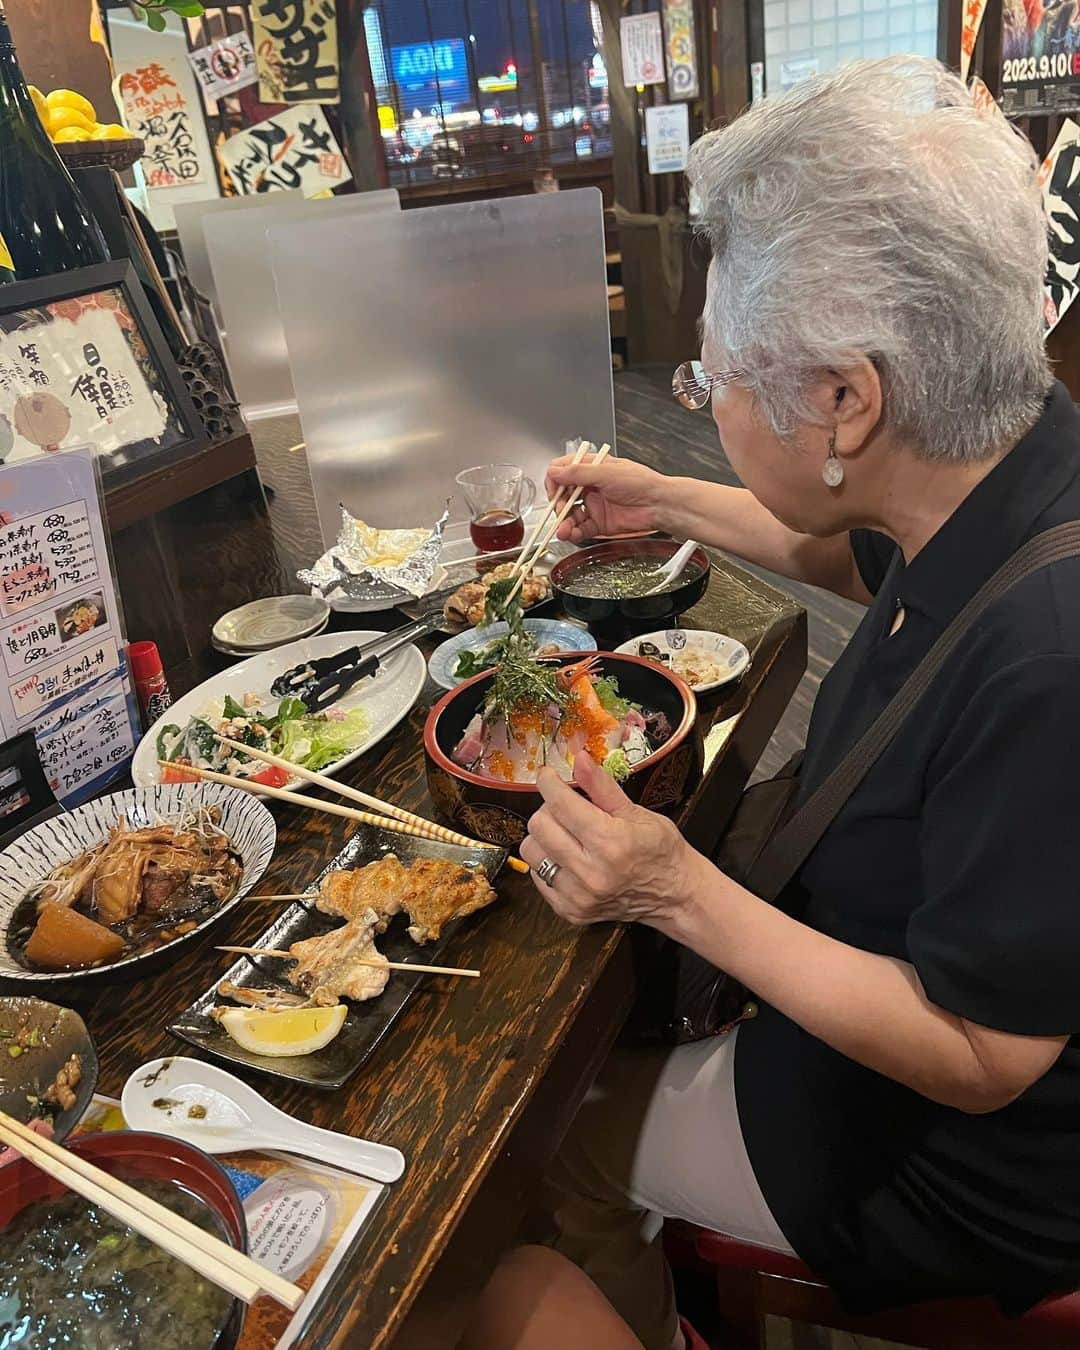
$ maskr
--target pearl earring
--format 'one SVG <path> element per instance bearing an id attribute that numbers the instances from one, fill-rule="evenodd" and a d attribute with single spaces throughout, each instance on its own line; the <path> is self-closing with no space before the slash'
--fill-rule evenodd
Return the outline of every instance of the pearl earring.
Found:
<path id="1" fill-rule="evenodd" d="M 838 488 L 844 480 L 844 470 L 843 465 L 836 455 L 836 434 L 834 430 L 830 437 L 828 447 L 828 454 L 822 470 L 822 479 L 829 488 Z"/>

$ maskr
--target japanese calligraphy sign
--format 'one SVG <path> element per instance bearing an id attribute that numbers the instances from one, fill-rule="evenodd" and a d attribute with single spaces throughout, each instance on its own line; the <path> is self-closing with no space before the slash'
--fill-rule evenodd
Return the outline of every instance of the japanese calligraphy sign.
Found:
<path id="1" fill-rule="evenodd" d="M 699 84 L 695 37 L 693 0 L 663 0 L 663 24 L 666 48 L 668 93 L 671 100 L 696 99 L 699 94 Z"/>
<path id="2" fill-rule="evenodd" d="M 0 475 L 0 730 L 7 737 L 32 728 L 46 777 L 57 796 L 70 806 L 119 774 L 133 751 L 135 724 L 131 689 L 122 652 L 124 640 L 106 543 L 92 454 L 86 449 L 3 467 Z"/>
<path id="3" fill-rule="evenodd" d="M 662 83 L 665 79 L 664 48 L 660 14 L 654 11 L 620 18 L 620 38 L 624 85 L 631 86 Z"/>
<path id="4" fill-rule="evenodd" d="M 183 187 L 203 181 L 206 168 L 200 158 L 194 128 L 199 112 L 190 105 L 177 72 L 173 68 L 173 58 L 167 56 L 124 72 L 119 79 L 126 125 L 147 144 L 142 163 L 148 186 L 152 188 Z"/>
<path id="5" fill-rule="evenodd" d="M 42 309 L 0 316 L 0 461 L 20 459 L 78 445 L 88 445 L 101 454 L 110 454 L 141 441 L 162 439 L 169 421 L 168 407 L 153 383 L 152 372 L 140 362 L 141 340 L 120 291 L 111 289 L 83 299 L 56 302 Z"/>
<path id="6" fill-rule="evenodd" d="M 230 138 L 218 152 L 239 193 L 244 195 L 283 189 L 301 189 L 306 197 L 351 181 L 351 175 L 322 109 L 315 104 L 293 107 Z"/>
<path id="7" fill-rule="evenodd" d="M 1040 181 L 1049 224 L 1049 258 L 1044 307 L 1048 331 L 1054 328 L 1075 298 L 1080 284 L 1080 145 L 1080 125 L 1071 119 L 1066 119 L 1040 171 Z"/>
<path id="8" fill-rule="evenodd" d="M 266 103 L 338 103 L 341 98 L 335 0 L 253 0 L 251 13 L 261 98 Z"/>
<path id="9" fill-rule="evenodd" d="M 963 80 L 967 78 L 976 41 L 988 0 L 965 0 L 962 15 L 962 22 L 960 60 L 960 75 Z"/>
<path id="10" fill-rule="evenodd" d="M 245 30 L 188 53 L 189 60 L 196 79 L 206 98 L 215 101 L 250 85 L 258 79 L 254 48 L 249 34 Z"/>

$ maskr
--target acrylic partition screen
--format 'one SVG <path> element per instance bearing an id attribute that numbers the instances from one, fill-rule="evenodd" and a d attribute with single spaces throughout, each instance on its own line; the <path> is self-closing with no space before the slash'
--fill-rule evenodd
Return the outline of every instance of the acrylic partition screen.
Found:
<path id="1" fill-rule="evenodd" d="M 198 291 L 211 302 L 220 328 L 224 333 L 224 327 L 209 260 L 204 230 L 204 221 L 207 216 L 228 212 L 266 209 L 270 206 L 299 203 L 304 200 L 302 192 L 297 189 L 276 191 L 272 198 L 262 195 L 238 196 L 182 203 L 174 207 L 174 215 L 188 276 Z"/>
<path id="2" fill-rule="evenodd" d="M 303 431 L 324 543 L 338 536 L 339 502 L 372 524 L 390 528 L 429 524 L 440 514 L 459 470 L 481 463 L 514 462 L 534 478 L 541 493 L 544 467 L 574 437 L 615 444 L 601 193 L 592 188 L 410 210 L 397 215 L 272 227 L 270 244 Z M 451 538 L 464 533 L 465 507 L 458 494 L 453 505 Z"/>
<path id="3" fill-rule="evenodd" d="M 326 199 L 317 199 L 266 206 L 262 212 L 234 212 L 205 217 L 203 227 L 226 337 L 225 348 L 229 367 L 247 422 L 297 412 L 266 234 L 270 228 L 290 221 L 302 236 L 315 223 L 337 222 L 348 238 L 354 221 L 374 213 L 400 219 L 400 203 L 397 190 L 379 190 Z"/>

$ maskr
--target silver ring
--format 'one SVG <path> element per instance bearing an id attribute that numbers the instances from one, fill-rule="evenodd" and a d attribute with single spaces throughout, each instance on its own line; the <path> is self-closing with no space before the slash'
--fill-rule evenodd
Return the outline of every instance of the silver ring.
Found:
<path id="1" fill-rule="evenodd" d="M 554 885 L 557 875 L 561 869 L 561 865 L 546 857 L 541 860 L 535 871 L 540 880 L 550 887 Z"/>

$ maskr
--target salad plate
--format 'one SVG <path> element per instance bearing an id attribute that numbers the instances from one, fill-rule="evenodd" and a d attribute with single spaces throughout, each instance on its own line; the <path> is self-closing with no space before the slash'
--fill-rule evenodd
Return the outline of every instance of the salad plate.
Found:
<path id="1" fill-rule="evenodd" d="M 242 741 L 246 735 L 237 723 L 245 721 L 271 726 L 273 739 L 265 748 L 331 775 L 376 745 L 407 715 L 420 695 L 426 679 L 426 662 L 416 647 L 409 647 L 388 658 L 374 678 L 359 682 L 324 714 L 311 718 L 298 700 L 283 700 L 270 693 L 276 677 L 304 662 L 331 656 L 384 635 L 378 631 L 347 631 L 316 635 L 248 658 L 205 681 L 167 709 L 140 741 L 132 762 L 132 779 L 140 787 L 162 782 L 163 772 L 157 760 L 183 754 L 199 767 L 220 768 L 202 753 L 214 747 L 214 737 L 198 729 L 202 721 L 221 731 L 224 719 L 232 723 L 228 734 Z M 260 773 L 267 767 L 249 759 L 248 767 Z M 282 775 L 273 779 L 273 785 L 286 786 Z M 237 772 L 234 763 L 225 771 Z M 287 780 L 290 787 L 301 780 Z"/>
<path id="2" fill-rule="evenodd" d="M 485 661 L 484 650 L 508 635 L 509 627 L 504 621 L 487 626 L 470 629 L 443 642 L 430 657 L 428 671 L 433 681 L 442 688 L 448 690 L 494 663 Z M 523 622 L 524 629 L 533 636 L 539 655 L 568 651 L 597 651 L 597 642 L 587 630 L 575 624 L 562 620 L 525 618 Z M 457 673 L 461 656 L 465 652 L 472 654 L 473 659 L 461 673 Z"/>

